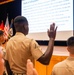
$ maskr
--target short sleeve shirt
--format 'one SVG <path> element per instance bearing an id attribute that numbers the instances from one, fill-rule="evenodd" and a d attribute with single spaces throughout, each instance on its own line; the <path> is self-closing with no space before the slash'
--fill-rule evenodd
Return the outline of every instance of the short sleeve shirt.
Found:
<path id="1" fill-rule="evenodd" d="M 68 57 L 67 59 L 61 62 L 56 64 L 53 68 L 52 73 L 51 75 L 74 75 L 74 57 Z"/>
<path id="2" fill-rule="evenodd" d="M 5 59 L 8 60 L 11 70 L 16 73 L 26 73 L 26 67 L 27 59 L 31 59 L 31 60 L 34 64 L 34 59 L 36 59 L 36 60 L 42 56 L 43 54 L 43 53 L 40 47 L 36 41 L 32 39 L 27 38 L 25 35 L 19 32 L 18 31 L 15 35 L 15 36 L 12 37 L 7 43 L 5 49 L 6 47 L 6 54 Z"/>

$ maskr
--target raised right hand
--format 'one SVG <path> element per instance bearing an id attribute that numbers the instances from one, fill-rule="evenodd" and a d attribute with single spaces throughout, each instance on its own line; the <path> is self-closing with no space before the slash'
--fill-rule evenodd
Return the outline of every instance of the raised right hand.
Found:
<path id="1" fill-rule="evenodd" d="M 55 23 L 52 23 L 50 26 L 50 30 L 49 28 L 47 32 L 49 37 L 50 38 L 51 38 L 55 39 L 56 35 L 57 26 L 55 29 Z"/>

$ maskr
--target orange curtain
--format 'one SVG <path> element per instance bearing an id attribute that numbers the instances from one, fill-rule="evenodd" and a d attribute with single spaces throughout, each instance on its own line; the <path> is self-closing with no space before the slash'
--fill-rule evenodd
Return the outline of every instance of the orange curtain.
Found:
<path id="1" fill-rule="evenodd" d="M 68 57 L 66 56 L 61 56 L 53 55 L 51 59 L 50 64 L 47 66 L 43 65 L 37 61 L 35 61 L 35 67 L 39 75 L 51 75 L 51 73 L 53 66 L 57 63 L 62 61 Z"/>

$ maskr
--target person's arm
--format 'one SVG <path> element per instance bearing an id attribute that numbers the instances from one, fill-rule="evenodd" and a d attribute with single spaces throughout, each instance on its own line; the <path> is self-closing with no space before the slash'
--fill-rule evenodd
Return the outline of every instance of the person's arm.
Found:
<path id="1" fill-rule="evenodd" d="M 38 75 L 38 74 L 35 68 L 33 68 L 33 64 L 29 58 L 27 61 L 27 75 Z"/>
<path id="2" fill-rule="evenodd" d="M 43 64 L 46 65 L 48 65 L 50 61 L 53 51 L 54 43 L 54 39 L 55 41 L 57 27 L 55 29 L 55 24 L 54 23 L 50 25 L 50 30 L 47 31 L 49 32 L 47 32 L 50 39 L 49 43 L 48 44 L 48 45 L 46 52 L 36 61 L 38 61 Z"/>
<path id="3" fill-rule="evenodd" d="M 0 47 L 0 75 L 3 75 L 4 69 L 4 62 L 3 57 L 3 53 Z"/>

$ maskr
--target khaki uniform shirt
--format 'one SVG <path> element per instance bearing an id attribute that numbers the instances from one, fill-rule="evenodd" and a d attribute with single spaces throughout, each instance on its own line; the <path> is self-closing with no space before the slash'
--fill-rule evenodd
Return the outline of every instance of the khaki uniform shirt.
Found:
<path id="1" fill-rule="evenodd" d="M 34 64 L 34 59 L 36 59 L 36 60 L 42 56 L 43 54 L 43 53 L 40 47 L 35 40 L 27 38 L 25 35 L 19 32 L 17 32 L 15 36 L 14 36 L 10 39 L 9 40 L 6 45 L 6 54 L 5 59 L 8 60 L 11 70 L 15 73 L 26 73 L 26 67 L 27 59 L 31 59 L 31 60 Z"/>
<path id="2" fill-rule="evenodd" d="M 53 67 L 52 74 L 50 75 L 74 75 L 74 57 L 68 57 L 67 59 L 57 64 Z"/>

